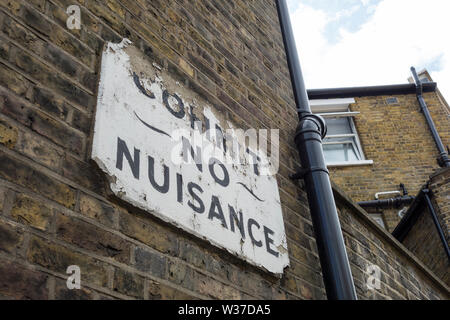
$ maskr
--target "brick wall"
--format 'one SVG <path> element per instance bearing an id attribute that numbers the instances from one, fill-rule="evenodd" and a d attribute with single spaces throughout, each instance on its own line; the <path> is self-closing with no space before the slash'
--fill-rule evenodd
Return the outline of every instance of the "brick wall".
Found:
<path id="1" fill-rule="evenodd" d="M 325 299 L 325 293 L 305 192 L 287 178 L 298 163 L 292 139 L 297 120 L 274 2 L 268 0 L 240 1 L 202 1 L 54 0 L 0 0 L 0 297 L 42 299 L 210 299 Z M 101 51 L 106 41 L 119 42 L 124 36 L 132 40 L 147 56 L 208 101 L 239 128 L 279 128 L 281 161 L 278 178 L 291 264 L 280 279 L 247 264 L 237 258 L 110 196 L 104 176 L 89 159 Z M 368 260 L 390 258 L 385 264 L 403 272 L 408 268 L 407 281 L 416 283 L 415 290 L 406 291 L 402 298 L 448 298 L 448 291 L 426 270 L 420 268 L 404 249 L 391 249 L 392 243 L 379 240 L 378 251 L 365 250 L 359 254 Z M 357 256 L 351 260 L 358 280 L 358 295 L 362 298 L 398 298 L 398 293 L 386 289 L 380 296 L 369 295 L 364 288 L 364 274 L 358 273 Z M 66 268 L 70 265 L 81 266 L 82 290 L 66 289 Z M 67 6 L 78 3 L 82 16 L 82 30 L 66 29 Z M 377 238 L 371 232 L 383 233 L 368 222 L 366 236 Z M 389 289 L 403 283 L 400 277 Z M 348 217 L 356 214 L 350 209 Z M 352 233 L 346 238 L 358 237 Z"/>
<path id="2" fill-rule="evenodd" d="M 365 211 L 353 203 L 350 198 L 346 195 L 335 184 L 334 189 L 339 215 L 356 288 L 360 299 L 440 299 L 449 296 L 448 288 L 441 278 L 432 273 L 426 264 L 416 257 L 367 215 Z M 379 290 L 368 290 L 366 283 L 369 274 L 374 269 L 369 269 L 372 265 L 378 267 L 381 275 Z M 442 258 L 438 255 L 437 259 Z M 424 277 L 425 273 L 429 276 Z"/>
<path id="3" fill-rule="evenodd" d="M 402 242 L 404 246 L 416 255 L 419 259 L 448 285 L 450 285 L 450 262 L 445 251 L 440 237 L 431 215 L 431 214 L 424 203 L 417 211 L 418 218 Z M 449 236 L 450 198 L 450 168 L 441 169 L 441 170 L 431 177 L 429 184 L 429 188 L 431 192 L 431 200 L 448 245 L 450 242 Z"/>
<path id="4" fill-rule="evenodd" d="M 431 176 L 430 180 L 429 187 L 432 193 L 432 200 L 433 204 L 436 209 L 436 212 L 445 237 L 448 243 L 450 243 L 450 168 L 445 168 L 440 170 Z"/>
<path id="5" fill-rule="evenodd" d="M 373 160 L 373 165 L 330 168 L 331 177 L 355 202 L 373 200 L 376 192 L 399 190 L 399 184 L 403 183 L 408 190 L 409 194 L 415 196 L 426 182 L 431 174 L 439 167 L 436 160 L 439 154 L 424 116 L 421 112 L 415 94 L 394 96 L 398 99 L 398 104 L 387 104 L 386 100 L 389 96 L 356 97 L 354 104 L 350 105 L 350 110 L 361 112 L 355 116 L 355 123 L 366 159 Z M 435 91 L 431 93 L 424 93 L 424 97 L 444 145 L 450 145 L 450 116 L 448 108 L 442 103 Z M 387 227 L 391 232 L 400 220 L 398 213 L 400 209 L 394 210 L 385 210 L 385 218 Z"/>

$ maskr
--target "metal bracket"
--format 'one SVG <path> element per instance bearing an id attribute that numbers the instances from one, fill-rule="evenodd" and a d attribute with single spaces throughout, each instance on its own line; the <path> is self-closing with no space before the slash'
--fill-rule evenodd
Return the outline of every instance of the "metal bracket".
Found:
<path id="1" fill-rule="evenodd" d="M 322 139 L 324 139 L 327 133 L 327 127 L 325 119 L 321 116 L 317 114 L 314 114 L 310 112 L 308 112 L 302 114 L 299 120 L 301 122 L 307 120 L 311 120 L 315 122 L 318 125 L 320 133 L 319 133 Z"/>
<path id="2" fill-rule="evenodd" d="M 408 195 L 408 192 L 404 184 L 403 183 L 399 183 L 401 184 L 399 185 L 402 191 L 404 196 Z"/>
<path id="3" fill-rule="evenodd" d="M 297 172 L 294 174 L 289 175 L 289 178 L 293 180 L 295 180 L 304 179 L 307 174 L 312 172 L 321 171 L 326 173 L 329 174 L 329 172 L 328 170 L 321 167 L 312 167 L 308 169 L 304 168 L 299 168 Z"/>
<path id="4" fill-rule="evenodd" d="M 289 176 L 290 179 L 295 180 L 303 179 L 304 177 L 308 171 L 307 169 L 301 168 L 296 172 L 297 173 L 291 174 Z"/>
<path id="5" fill-rule="evenodd" d="M 440 167 L 446 167 L 448 162 L 449 164 L 450 162 L 450 161 L 448 157 L 448 153 L 444 152 L 443 152 L 436 158 L 437 160 L 437 162 Z M 447 148 L 448 150 L 448 145 Z"/>

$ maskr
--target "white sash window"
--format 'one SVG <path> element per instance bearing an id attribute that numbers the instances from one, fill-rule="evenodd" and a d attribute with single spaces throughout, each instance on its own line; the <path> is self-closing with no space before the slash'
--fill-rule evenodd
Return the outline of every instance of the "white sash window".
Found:
<path id="1" fill-rule="evenodd" d="M 323 141 L 323 150 L 327 166 L 338 166 L 353 165 L 372 164 L 372 160 L 366 160 L 363 151 L 354 122 L 353 117 L 360 112 L 350 112 L 349 105 L 355 102 L 354 99 L 328 99 L 324 100 L 314 100 L 310 101 L 312 112 L 322 116 L 326 121 L 328 130 L 325 138 Z"/>

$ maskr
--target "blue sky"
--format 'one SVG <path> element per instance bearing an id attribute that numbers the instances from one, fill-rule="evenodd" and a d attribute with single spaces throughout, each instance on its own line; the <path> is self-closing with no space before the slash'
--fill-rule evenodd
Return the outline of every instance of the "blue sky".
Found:
<path id="1" fill-rule="evenodd" d="M 326 27 L 325 31 L 325 35 L 330 42 L 336 42 L 340 39 L 338 29 L 343 28 L 351 32 L 357 31 L 373 14 L 373 10 L 380 0 L 375 0 L 363 2 L 360 0 L 289 0 L 289 9 L 292 11 L 298 10 L 300 3 L 325 12 L 330 15 L 334 16 L 335 20 L 329 22 Z M 368 6 L 370 4 L 372 7 L 368 10 Z M 367 4 L 365 7 L 364 3 Z"/>
<path id="2" fill-rule="evenodd" d="M 448 14 L 449 0 L 288 0 L 292 23 L 307 87 L 316 88 L 406 83 L 410 75 L 409 66 L 415 66 L 418 71 L 426 68 L 437 83 L 439 88 L 450 103 L 450 42 L 445 31 L 450 29 L 450 20 Z"/>

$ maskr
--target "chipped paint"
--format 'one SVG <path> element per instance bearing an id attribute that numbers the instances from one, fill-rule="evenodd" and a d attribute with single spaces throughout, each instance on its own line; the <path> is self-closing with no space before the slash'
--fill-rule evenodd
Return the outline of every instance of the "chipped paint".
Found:
<path id="1" fill-rule="evenodd" d="M 92 158 L 107 176 L 112 192 L 121 199 L 220 247 L 252 264 L 279 275 L 289 263 L 286 239 L 277 182 L 274 176 L 257 174 L 255 167 L 247 161 L 238 164 L 226 162 L 227 146 L 221 146 L 216 136 L 209 136 L 202 155 L 214 162 L 203 161 L 201 166 L 183 161 L 183 157 L 192 157 L 183 153 L 180 132 L 202 133 L 201 129 L 191 131 L 192 121 L 224 129 L 235 129 L 226 117 L 193 92 L 175 80 L 162 68 L 147 58 L 126 39 L 119 44 L 109 43 L 103 53 L 92 153 Z M 265 160 L 265 155 L 258 153 L 248 146 L 249 150 Z M 196 144 L 192 141 L 192 150 L 196 150 Z"/>

